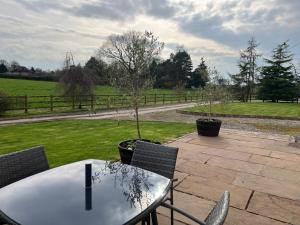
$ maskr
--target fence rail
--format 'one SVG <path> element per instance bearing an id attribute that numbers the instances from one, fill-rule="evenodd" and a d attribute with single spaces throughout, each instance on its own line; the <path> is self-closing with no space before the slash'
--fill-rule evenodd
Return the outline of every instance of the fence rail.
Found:
<path id="1" fill-rule="evenodd" d="M 83 95 L 74 97 L 62 96 L 56 96 L 52 95 L 48 96 L 8 96 L 10 102 L 8 111 L 21 110 L 27 113 L 32 110 L 44 110 L 52 112 L 58 109 L 73 110 L 82 109 L 91 110 L 95 110 L 121 108 L 125 108 L 130 106 L 130 100 L 129 96 L 123 95 Z M 204 97 L 199 94 L 148 94 L 143 96 L 140 100 L 140 106 L 155 105 L 163 105 L 167 104 L 178 103 L 193 102 Z"/>

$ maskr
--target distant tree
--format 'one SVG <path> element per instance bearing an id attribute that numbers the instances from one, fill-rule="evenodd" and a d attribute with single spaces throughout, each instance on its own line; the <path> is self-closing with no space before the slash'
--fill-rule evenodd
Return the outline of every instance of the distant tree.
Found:
<path id="1" fill-rule="evenodd" d="M 164 45 L 163 43 L 159 42 L 157 37 L 156 37 L 150 32 L 141 33 L 134 31 L 130 31 L 119 35 L 111 35 L 100 49 L 99 54 L 112 62 L 113 66 L 110 75 L 111 84 L 117 88 L 123 94 L 127 94 L 130 98 L 132 106 L 135 112 L 136 124 L 138 137 L 140 140 L 141 136 L 139 122 L 139 107 L 140 99 L 143 95 L 145 91 L 153 86 L 153 79 L 150 73 L 150 66 L 153 61 L 160 53 Z"/>
<path id="2" fill-rule="evenodd" d="M 105 62 L 99 58 L 91 57 L 86 63 L 84 67 L 85 71 L 89 73 L 91 73 L 92 76 L 96 78 L 96 80 L 97 84 L 101 85 L 105 85 L 108 84 L 107 70 L 107 66 Z"/>
<path id="3" fill-rule="evenodd" d="M 201 62 L 198 66 L 192 73 L 191 78 L 189 82 L 188 87 L 196 87 L 194 88 L 204 87 L 209 80 L 208 69 L 206 64 L 203 58 L 201 58 Z"/>
<path id="4" fill-rule="evenodd" d="M 30 71 L 31 73 L 35 73 L 36 72 L 34 68 L 35 67 L 31 67 Z"/>
<path id="5" fill-rule="evenodd" d="M 284 42 L 276 47 L 273 51 L 272 59 L 265 59 L 266 65 L 262 67 L 261 76 L 260 83 L 261 81 L 261 86 L 259 90 L 259 98 L 267 100 L 271 100 L 274 102 L 281 100 L 288 100 L 290 101 L 295 99 L 298 95 L 297 91 L 297 79 L 292 62 L 293 61 L 293 57 L 289 50 L 289 46 L 287 42 Z"/>
<path id="6" fill-rule="evenodd" d="M 20 66 L 20 64 L 16 61 L 12 61 L 10 64 L 10 69 L 8 69 L 12 72 L 19 72 Z"/>
<path id="7" fill-rule="evenodd" d="M 247 86 L 249 83 L 249 77 L 248 68 L 247 64 L 242 61 L 240 61 L 238 65 L 240 71 L 236 74 L 229 74 L 230 77 L 233 84 L 232 87 L 232 92 L 234 96 L 234 98 L 240 101 L 244 102 L 248 101 L 248 93 L 249 89 Z"/>
<path id="8" fill-rule="evenodd" d="M 190 56 L 187 52 L 186 50 L 179 50 L 174 56 L 172 61 L 174 66 L 175 72 L 174 70 L 173 78 L 176 82 L 176 89 L 181 89 L 185 87 L 192 74 L 192 61 Z"/>
<path id="9" fill-rule="evenodd" d="M 67 53 L 66 56 L 64 63 L 64 67 L 62 71 L 60 73 L 60 77 L 59 82 L 63 90 L 63 95 L 67 97 L 71 97 L 77 104 L 78 102 L 78 108 L 82 108 L 82 101 L 86 99 L 87 95 L 92 95 L 95 88 L 95 78 L 89 73 L 85 72 L 83 68 L 79 65 L 76 66 L 72 63 L 74 63 L 73 56 L 71 53 Z"/>
<path id="10" fill-rule="evenodd" d="M 155 82 L 154 87 L 159 88 L 169 88 L 169 89 L 177 87 L 176 86 L 177 82 L 174 78 L 173 76 L 176 72 L 176 69 L 174 65 L 173 60 L 174 54 L 171 54 L 169 59 L 166 60 L 157 64 L 157 66 L 155 70 L 155 78 L 156 78 Z"/>
<path id="11" fill-rule="evenodd" d="M 10 66 L 10 65 L 6 60 L 2 59 L 0 59 L 0 64 L 1 64 L 5 65 L 8 70 Z"/>
<path id="12" fill-rule="evenodd" d="M 8 72 L 8 70 L 5 64 L 1 63 L 3 64 L 0 64 L 0 73 L 4 73 Z"/>
<path id="13" fill-rule="evenodd" d="M 246 62 L 245 66 L 247 66 L 248 73 L 247 80 L 247 91 L 246 95 L 247 97 L 246 101 L 250 101 L 252 100 L 252 96 L 254 92 L 255 83 L 257 78 L 257 69 L 258 69 L 256 61 L 257 61 L 257 58 L 261 56 L 257 51 L 258 44 L 253 36 L 248 42 L 248 46 L 243 52 L 241 56 L 241 58 L 244 58 Z"/>
<path id="14" fill-rule="evenodd" d="M 258 68 L 256 62 L 258 57 L 260 57 L 260 54 L 258 54 L 257 49 L 258 45 L 255 39 L 252 37 L 248 42 L 248 47 L 240 52 L 240 59 L 238 65 L 240 71 L 239 73 L 234 75 L 230 75 L 231 78 L 234 84 L 234 91 L 236 91 L 235 95 L 241 100 L 247 102 L 247 101 L 251 101 L 254 91 L 256 81 L 257 77 L 257 72 Z"/>
<path id="15" fill-rule="evenodd" d="M 63 89 L 63 95 L 67 97 L 71 97 L 78 105 L 78 108 L 82 109 L 82 101 L 86 99 L 88 95 L 92 95 L 95 88 L 95 81 L 93 77 L 88 73 L 85 73 L 84 69 L 79 65 L 75 66 L 71 65 L 69 69 L 65 69 L 61 71 L 61 76 L 59 81 Z"/>

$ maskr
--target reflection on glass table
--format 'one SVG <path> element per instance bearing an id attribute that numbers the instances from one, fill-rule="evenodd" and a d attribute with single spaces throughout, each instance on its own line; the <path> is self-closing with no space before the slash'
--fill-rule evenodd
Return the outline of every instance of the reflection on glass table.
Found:
<path id="1" fill-rule="evenodd" d="M 170 180 L 157 174 L 131 166 L 115 162 L 115 163 L 97 160 L 85 160 L 46 171 L 27 178 L 0 189 L 0 211 L 21 225 L 49 225 L 70 224 L 74 225 L 79 224 L 101 224 L 110 225 L 133 224 L 146 215 L 160 204 L 170 187 Z M 86 187 L 86 164 L 91 164 L 91 187 Z"/>

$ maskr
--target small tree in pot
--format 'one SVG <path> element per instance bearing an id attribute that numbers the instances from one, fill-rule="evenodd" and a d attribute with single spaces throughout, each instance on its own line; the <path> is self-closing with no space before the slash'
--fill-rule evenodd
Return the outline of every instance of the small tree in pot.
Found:
<path id="1" fill-rule="evenodd" d="M 201 90 L 203 95 L 204 101 L 201 102 L 201 106 L 203 109 L 208 108 L 205 111 L 206 118 L 199 118 L 196 122 L 198 134 L 202 136 L 206 136 L 215 137 L 219 135 L 220 128 L 222 123 L 222 121 L 218 119 L 212 118 L 212 105 L 215 104 L 219 104 L 226 103 L 229 99 L 229 94 L 226 87 L 224 87 L 224 84 L 221 84 L 220 81 L 221 78 L 218 71 L 214 68 L 213 69 L 209 68 L 208 71 L 210 79 L 210 82 L 206 84 L 206 86 Z"/>
<path id="2" fill-rule="evenodd" d="M 154 81 L 150 73 L 150 66 L 153 61 L 160 53 L 163 48 L 164 44 L 158 41 L 158 38 L 154 36 L 151 32 L 142 33 L 134 31 L 130 31 L 120 35 L 110 35 L 99 51 L 99 55 L 110 61 L 111 65 L 110 76 L 111 85 L 115 87 L 123 94 L 128 96 L 135 113 L 136 126 L 137 130 L 137 138 L 141 140 L 141 135 L 139 119 L 139 106 L 141 98 L 147 89 L 152 88 Z M 130 163 L 135 145 L 134 144 L 136 140 L 129 140 L 120 143 L 119 148 L 122 162 L 126 163 Z"/>

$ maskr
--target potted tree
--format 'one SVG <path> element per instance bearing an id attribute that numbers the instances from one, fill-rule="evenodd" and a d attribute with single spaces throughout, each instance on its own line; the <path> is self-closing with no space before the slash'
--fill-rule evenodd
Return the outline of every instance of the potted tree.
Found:
<path id="1" fill-rule="evenodd" d="M 208 71 L 210 79 L 210 80 L 202 90 L 202 94 L 205 100 L 204 102 L 201 102 L 201 108 L 206 109 L 204 115 L 206 115 L 206 117 L 200 118 L 196 120 L 196 123 L 198 135 L 204 136 L 215 137 L 219 135 L 219 132 L 221 127 L 222 121 L 218 119 L 212 118 L 212 105 L 214 104 L 218 104 L 222 103 L 228 99 L 228 94 L 226 90 L 223 85 L 220 84 L 220 76 L 218 72 L 215 68 L 211 69 L 209 67 Z"/>
<path id="2" fill-rule="evenodd" d="M 134 31 L 130 31 L 120 35 L 111 35 L 99 50 L 99 54 L 111 62 L 109 74 L 111 85 L 117 88 L 120 92 L 128 97 L 134 112 L 136 122 L 137 138 L 132 140 L 126 140 L 121 142 L 118 147 L 119 147 L 121 162 L 129 164 L 135 148 L 135 144 L 136 140 L 151 141 L 146 139 L 142 139 L 141 135 L 139 119 L 139 106 L 141 98 L 145 93 L 146 90 L 152 88 L 154 81 L 150 74 L 150 65 L 153 61 L 160 53 L 163 48 L 164 43 L 158 41 L 158 38 L 154 36 L 151 32 L 142 33 Z"/>

